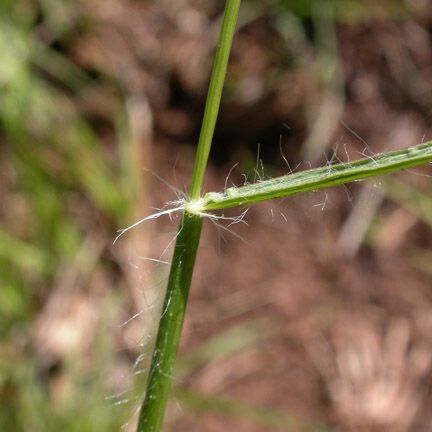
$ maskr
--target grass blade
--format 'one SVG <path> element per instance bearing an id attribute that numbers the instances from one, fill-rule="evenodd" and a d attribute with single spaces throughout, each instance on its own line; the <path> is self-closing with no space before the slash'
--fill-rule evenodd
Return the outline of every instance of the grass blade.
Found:
<path id="1" fill-rule="evenodd" d="M 432 141 L 426 143 L 391 152 L 382 153 L 375 156 L 346 163 L 337 164 L 300 172 L 240 187 L 230 187 L 223 193 L 212 192 L 205 194 L 200 203 L 202 211 L 216 210 L 243 205 L 247 205 L 270 199 L 284 197 L 303 192 L 312 191 L 384 174 L 424 164 L 432 161 Z"/>

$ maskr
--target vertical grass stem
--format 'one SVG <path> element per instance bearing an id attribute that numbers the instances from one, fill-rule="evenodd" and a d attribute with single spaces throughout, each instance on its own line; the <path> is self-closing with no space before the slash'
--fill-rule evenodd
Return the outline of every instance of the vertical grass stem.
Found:
<path id="1" fill-rule="evenodd" d="M 162 427 L 166 405 L 171 384 L 171 375 L 173 370 L 187 303 L 188 294 L 201 232 L 202 218 L 185 210 L 179 229 L 170 270 L 169 279 L 147 383 L 146 392 L 139 418 L 137 432 L 159 432 Z M 229 56 L 240 4 L 240 0 L 226 0 L 224 14 L 210 82 L 196 157 L 189 193 L 191 201 L 200 198 L 202 184 L 215 128 Z"/>
<path id="2" fill-rule="evenodd" d="M 173 370 L 185 312 L 190 284 L 192 276 L 195 259 L 200 237 L 202 221 L 201 217 L 185 212 L 179 230 L 174 251 L 166 294 L 161 316 L 158 333 L 153 354 L 147 385 L 146 393 L 139 417 L 138 432 L 159 432 L 162 426 L 166 404 L 168 398 L 171 382 L 171 375 Z"/>
<path id="3" fill-rule="evenodd" d="M 227 68 L 228 60 L 240 5 L 240 0 L 227 0 L 226 4 L 217 48 L 212 72 L 210 81 L 202 125 L 189 192 L 190 199 L 195 200 L 199 198 L 201 193 L 201 188 L 209 154 L 213 137 L 220 104 L 221 96 Z"/>

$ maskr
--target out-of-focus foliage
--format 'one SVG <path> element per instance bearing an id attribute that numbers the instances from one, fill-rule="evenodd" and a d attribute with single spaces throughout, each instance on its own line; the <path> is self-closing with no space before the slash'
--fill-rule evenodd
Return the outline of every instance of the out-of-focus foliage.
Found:
<path id="1" fill-rule="evenodd" d="M 115 83 L 111 83 L 108 77 L 92 77 L 68 56 L 71 41 L 87 26 L 87 17 L 80 15 L 80 3 L 66 1 L 58 2 L 4 1 L 0 7 L 0 116 L 1 126 L 0 145 L 1 185 L 0 262 L 0 336 L 2 340 L 0 351 L 0 429 L 7 431 L 49 431 L 62 430 L 79 431 L 118 430 L 122 420 L 110 401 L 103 399 L 106 394 L 104 365 L 112 348 L 100 342 L 101 354 L 90 363 L 84 358 L 69 358 L 68 364 L 58 366 L 66 369 L 71 388 L 60 401 L 63 390 L 46 388 L 46 381 L 40 373 L 55 374 L 56 360 L 47 359 L 43 347 L 34 346 L 35 320 L 52 290 L 67 282 L 68 277 L 81 280 L 88 277 L 88 262 L 77 262 L 77 256 L 90 245 L 89 240 L 97 236 L 102 260 L 112 239 L 112 232 L 132 215 L 134 183 L 125 184 L 124 168 L 133 172 L 134 167 L 122 165 L 121 142 L 111 151 L 80 108 L 89 99 L 91 92 L 116 93 Z M 110 102 L 111 122 L 120 124 L 124 111 L 122 98 L 118 93 Z M 104 266 L 103 260 L 97 266 L 109 276 L 111 266 Z M 107 302 L 118 303 L 113 292 Z M 96 339 L 102 342 L 105 337 L 102 332 Z"/>

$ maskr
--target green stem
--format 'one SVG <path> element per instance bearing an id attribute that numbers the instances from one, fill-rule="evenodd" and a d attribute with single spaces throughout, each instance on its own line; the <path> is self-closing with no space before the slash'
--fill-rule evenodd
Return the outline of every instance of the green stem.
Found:
<path id="1" fill-rule="evenodd" d="M 145 398 L 142 405 L 138 424 L 137 432 L 159 432 L 162 426 L 167 401 L 171 384 L 171 379 L 182 328 L 195 259 L 201 232 L 202 218 L 185 210 L 183 216 L 178 233 L 172 261 L 166 294 L 148 378 Z M 211 77 L 203 121 L 189 194 L 192 199 L 199 199 L 202 183 L 215 128 L 227 66 L 240 4 L 240 0 L 227 0 L 224 13 L 218 45 Z"/>
<path id="2" fill-rule="evenodd" d="M 199 140 L 193 173 L 189 191 L 189 195 L 192 200 L 198 199 L 200 196 L 203 179 L 212 142 L 215 127 L 219 109 L 223 86 L 226 74 L 227 66 L 240 4 L 240 0 L 227 0 L 226 4 L 216 53 L 207 98 Z"/>
<path id="3" fill-rule="evenodd" d="M 202 218 L 185 212 L 180 226 L 173 256 L 165 300 L 163 307 L 148 380 L 145 398 L 141 410 L 137 432 L 156 432 L 160 431 L 163 421 L 166 404 L 168 398 L 171 382 L 171 377 L 173 370 L 184 317 L 192 274 L 202 226 Z"/>
<path id="4" fill-rule="evenodd" d="M 242 205 L 248 205 L 269 199 L 285 197 L 303 192 L 312 191 L 384 174 L 420 165 L 432 161 L 432 141 L 423 144 L 396 151 L 379 154 L 375 156 L 347 163 L 343 163 L 300 172 L 240 187 L 230 187 L 223 193 L 210 192 L 204 195 L 201 202 L 201 211 L 217 210 Z"/>

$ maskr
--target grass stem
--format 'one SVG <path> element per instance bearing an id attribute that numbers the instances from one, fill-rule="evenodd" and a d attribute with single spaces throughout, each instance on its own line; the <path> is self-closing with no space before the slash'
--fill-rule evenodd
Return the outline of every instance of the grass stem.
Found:
<path id="1" fill-rule="evenodd" d="M 201 217 L 185 212 L 181 222 L 175 247 L 165 299 L 160 320 L 158 333 L 153 354 L 150 371 L 147 383 L 146 395 L 141 409 L 137 432 L 159 432 L 162 426 L 166 404 L 171 384 L 171 378 L 175 362 L 177 350 L 184 318 L 190 284 L 201 231 L 202 221 Z"/>
<path id="2" fill-rule="evenodd" d="M 240 0 L 227 0 L 224 13 L 217 49 L 210 82 L 203 119 L 191 182 L 189 192 L 190 200 L 195 200 L 199 198 L 201 193 L 201 188 L 212 142 L 219 109 L 223 86 L 226 74 L 228 60 L 240 5 Z"/>
<path id="3" fill-rule="evenodd" d="M 168 284 L 148 378 L 145 397 L 140 413 L 137 432 L 159 432 L 162 426 L 167 401 L 171 384 L 171 379 L 182 328 L 195 259 L 200 237 L 202 221 L 201 216 L 193 214 L 185 209 L 177 236 L 170 272 Z M 240 0 L 226 0 L 225 9 L 211 77 L 203 120 L 189 194 L 192 201 L 200 198 L 201 187 L 207 163 L 219 109 L 229 56 L 240 4 Z"/>

